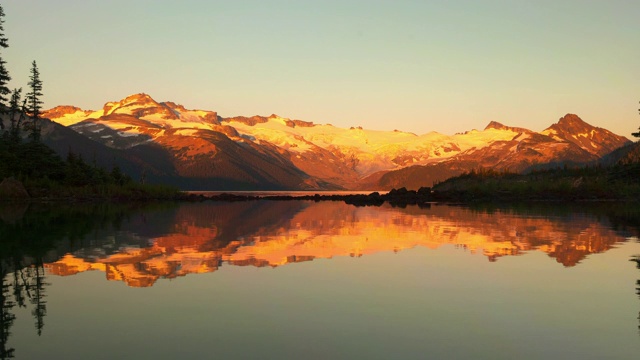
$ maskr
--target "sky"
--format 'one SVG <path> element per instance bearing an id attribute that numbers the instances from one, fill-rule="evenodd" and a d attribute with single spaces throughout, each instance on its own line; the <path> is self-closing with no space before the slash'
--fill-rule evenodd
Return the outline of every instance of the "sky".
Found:
<path id="1" fill-rule="evenodd" d="M 43 83 L 45 108 L 68 104 L 92 110 L 135 93 L 145 92 L 158 101 L 173 101 L 191 109 L 214 110 L 221 116 L 275 115 L 343 127 L 359 126 L 376 130 L 400 130 L 423 134 L 433 131 L 448 134 L 484 128 L 491 120 L 540 132 L 566 114 L 573 112 L 589 123 L 628 137 L 640 127 L 640 0 L 388 0 L 227 0 L 9 0 L 0 2 L 5 11 L 5 32 L 11 46 L 1 52 L 13 79 L 10 87 L 26 87 L 32 60 L 36 59 Z"/>

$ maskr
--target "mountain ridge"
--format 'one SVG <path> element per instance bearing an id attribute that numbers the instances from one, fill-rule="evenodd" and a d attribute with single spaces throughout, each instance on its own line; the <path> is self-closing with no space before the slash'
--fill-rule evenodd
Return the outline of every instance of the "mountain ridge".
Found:
<path id="1" fill-rule="evenodd" d="M 547 163 L 581 163 L 593 161 L 630 141 L 626 138 L 588 124 L 574 114 L 568 114 L 541 132 L 506 125 L 492 120 L 482 131 L 472 130 L 461 134 L 449 135 L 432 132 L 420 135 L 401 131 L 379 131 L 353 127 L 348 129 L 272 115 L 268 116 L 239 116 L 225 118 L 210 110 L 191 110 L 172 102 L 157 102 L 145 92 L 128 96 L 119 101 L 107 102 L 101 110 L 85 110 L 72 106 L 58 106 L 44 112 L 44 116 L 112 149 L 129 150 L 154 144 L 165 150 L 178 178 L 198 179 L 204 188 L 217 189 L 222 179 L 230 184 L 244 184 L 241 188 L 308 189 L 349 189 L 382 190 L 398 186 L 421 187 L 476 167 L 522 171 L 532 166 Z"/>

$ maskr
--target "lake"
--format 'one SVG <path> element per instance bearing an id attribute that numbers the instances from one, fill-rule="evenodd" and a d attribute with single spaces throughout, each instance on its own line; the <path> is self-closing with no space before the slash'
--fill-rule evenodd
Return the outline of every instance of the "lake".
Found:
<path id="1" fill-rule="evenodd" d="M 448 205 L 357 207 L 338 202 L 284 201 L 226 202 L 95 205 L 5 205 L 0 207 L 0 268 L 3 281 L 1 302 L 0 358 L 35 359 L 427 359 L 636 359 L 640 353 L 640 299 L 637 293 L 640 271 L 633 260 L 640 253 L 638 204 L 531 204 L 505 207 Z"/>

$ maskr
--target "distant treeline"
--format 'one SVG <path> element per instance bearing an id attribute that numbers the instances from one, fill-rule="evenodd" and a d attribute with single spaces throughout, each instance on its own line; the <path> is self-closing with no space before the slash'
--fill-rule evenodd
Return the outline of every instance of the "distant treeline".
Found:
<path id="1" fill-rule="evenodd" d="M 613 165 L 588 165 L 581 167 L 572 167 L 566 166 L 552 169 L 536 170 L 524 174 L 512 173 L 503 171 L 499 172 L 489 169 L 477 169 L 434 185 L 433 190 L 436 198 L 467 201 L 478 200 L 640 200 L 640 163 L 629 156 L 625 156 Z M 640 148 L 640 144 L 636 143 L 629 148 L 629 154 L 636 154 Z"/>

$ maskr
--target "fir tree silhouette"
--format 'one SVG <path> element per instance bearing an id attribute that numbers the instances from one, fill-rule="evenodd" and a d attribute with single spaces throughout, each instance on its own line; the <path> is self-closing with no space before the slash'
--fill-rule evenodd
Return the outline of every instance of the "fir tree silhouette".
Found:
<path id="1" fill-rule="evenodd" d="M 12 91 L 8 88 L 8 84 L 11 79 L 8 71 L 6 67 L 6 61 L 3 59 L 0 53 L 0 115 L 6 112 L 8 98 L 7 97 Z M 0 49 L 8 48 L 8 40 L 4 33 L 4 10 L 0 4 Z M 0 129 L 5 129 L 4 121 L 0 116 Z"/>
<path id="2" fill-rule="evenodd" d="M 30 127 L 31 127 L 29 136 L 35 141 L 40 141 L 40 134 L 39 119 L 42 108 L 43 101 L 40 99 L 43 95 L 42 90 L 42 82 L 36 61 L 34 60 L 32 64 L 30 79 L 28 85 L 30 89 L 26 96 L 27 100 L 27 111 L 32 121 Z"/>

